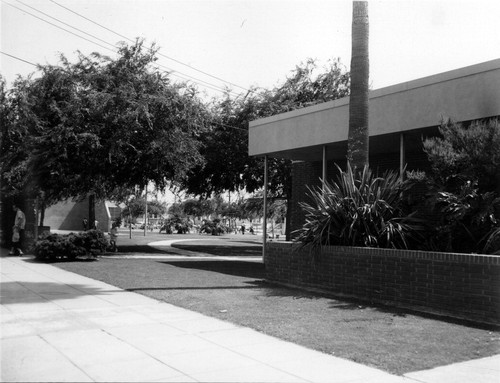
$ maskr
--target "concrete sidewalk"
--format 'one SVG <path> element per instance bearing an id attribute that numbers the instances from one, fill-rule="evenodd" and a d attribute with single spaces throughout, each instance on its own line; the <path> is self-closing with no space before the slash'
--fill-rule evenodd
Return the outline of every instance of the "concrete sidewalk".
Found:
<path id="1" fill-rule="evenodd" d="M 177 307 L 45 264 L 32 262 L 31 257 L 1 257 L 1 378 L 2 382 L 15 381 L 87 381 L 230 382 L 416 382 L 500 382 L 500 357 L 495 357 L 409 374 L 405 377 L 394 376 L 380 370 L 304 348 L 254 331 Z"/>

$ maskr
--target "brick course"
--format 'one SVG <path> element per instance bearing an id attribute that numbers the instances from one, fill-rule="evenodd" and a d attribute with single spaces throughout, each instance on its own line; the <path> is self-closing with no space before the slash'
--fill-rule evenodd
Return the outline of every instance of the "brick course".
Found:
<path id="1" fill-rule="evenodd" d="M 500 256 L 471 254 L 463 254 L 335 246 L 328 246 L 314 252 L 307 248 L 298 249 L 298 244 L 269 242 L 266 249 L 266 277 L 270 281 L 326 291 L 330 293 L 377 303 L 381 303 L 478 322 L 500 325 Z"/>

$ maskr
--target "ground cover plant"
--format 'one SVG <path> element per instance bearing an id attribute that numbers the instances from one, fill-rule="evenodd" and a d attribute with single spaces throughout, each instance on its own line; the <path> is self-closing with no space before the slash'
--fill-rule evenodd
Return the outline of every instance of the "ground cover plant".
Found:
<path id="1" fill-rule="evenodd" d="M 403 194 L 409 188 L 409 184 L 401 179 L 397 172 L 389 171 L 378 177 L 367 165 L 359 172 L 353 170 L 348 163 L 347 170 L 343 172 L 338 166 L 339 174 L 335 183 L 325 182 L 322 187 L 308 188 L 312 203 L 300 203 L 306 214 L 306 221 L 303 227 L 297 231 L 297 241 L 317 247 L 327 245 L 363 246 L 389 248 L 408 248 L 410 240 L 416 240 L 419 233 L 423 231 L 423 221 L 405 210 Z"/>
<path id="2" fill-rule="evenodd" d="M 155 257 L 161 252 L 165 255 L 185 254 L 178 248 L 148 248 L 147 243 L 163 239 L 165 235 L 147 235 L 137 234 L 130 239 L 124 236 L 119 239 L 123 247 L 128 247 L 131 253 L 136 245 L 141 249 L 133 254 L 145 257 L 141 259 L 121 259 L 117 256 L 102 256 L 99 262 L 72 262 L 57 263 L 58 267 L 172 304 L 255 329 L 264 333 L 326 353 L 382 369 L 397 374 L 401 374 L 498 354 L 500 350 L 500 334 L 498 330 L 418 315 L 385 307 L 370 307 L 356 301 L 345 301 L 326 296 L 268 284 L 264 280 L 264 265 L 259 262 L 197 259 L 187 258 L 181 260 Z M 202 251 L 201 245 L 205 244 L 204 254 L 239 256 L 240 248 L 230 243 L 239 243 L 246 248 L 255 247 L 255 254 L 260 253 L 261 245 L 256 238 L 252 244 L 250 238 L 231 234 L 210 240 L 205 236 L 203 241 L 183 242 L 177 245 L 183 249 Z M 189 235 L 194 240 L 201 236 Z"/>

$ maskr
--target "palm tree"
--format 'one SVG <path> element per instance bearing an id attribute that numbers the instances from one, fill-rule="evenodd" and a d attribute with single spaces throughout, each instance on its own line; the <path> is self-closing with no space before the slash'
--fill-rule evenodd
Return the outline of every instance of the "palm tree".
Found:
<path id="1" fill-rule="evenodd" d="M 349 123 L 348 146 L 347 158 L 353 168 L 361 169 L 368 164 L 369 146 L 369 131 L 368 127 L 369 111 L 368 91 L 369 87 L 369 36 L 368 5 L 368 1 L 353 1 L 353 8 L 352 31 L 352 51 L 351 66 L 350 70 L 351 74 L 351 90 L 349 108 Z"/>

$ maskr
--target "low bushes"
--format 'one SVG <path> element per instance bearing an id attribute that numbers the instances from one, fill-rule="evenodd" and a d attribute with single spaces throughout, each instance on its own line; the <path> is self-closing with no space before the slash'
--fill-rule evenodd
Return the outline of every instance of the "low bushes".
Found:
<path id="1" fill-rule="evenodd" d="M 213 221 L 207 220 L 205 220 L 200 228 L 199 232 L 203 234 L 219 235 L 228 233 L 232 230 L 227 226 L 225 225 L 220 222 L 220 219 L 214 219 Z"/>
<path id="2" fill-rule="evenodd" d="M 71 233 L 67 235 L 53 234 L 48 234 L 41 237 L 34 245 L 34 254 L 37 260 L 49 262 L 61 260 L 74 260 L 80 257 L 95 257 L 96 254 L 104 252 L 109 245 L 109 243 L 102 231 L 98 230 L 91 230 L 81 233 Z"/>
<path id="3" fill-rule="evenodd" d="M 163 230 L 167 234 L 172 234 L 174 229 L 178 234 L 185 234 L 189 232 L 193 225 L 189 219 L 175 215 L 174 217 L 167 219 L 160 229 L 160 234 Z"/>

